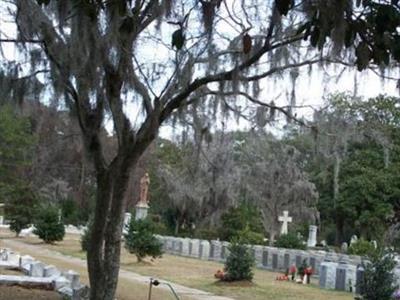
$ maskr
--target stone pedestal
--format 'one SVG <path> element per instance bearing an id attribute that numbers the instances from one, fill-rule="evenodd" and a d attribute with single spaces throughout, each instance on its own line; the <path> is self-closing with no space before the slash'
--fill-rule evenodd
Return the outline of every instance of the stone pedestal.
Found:
<path id="1" fill-rule="evenodd" d="M 128 230 L 129 225 L 131 220 L 131 213 L 125 213 L 124 216 L 124 222 L 123 231 L 125 234 Z"/>
<path id="2" fill-rule="evenodd" d="M 147 204 L 140 203 L 136 205 L 135 210 L 136 208 L 135 220 L 141 220 L 146 218 L 147 216 L 148 211 L 149 207 Z"/>
<path id="3" fill-rule="evenodd" d="M 317 226 L 313 225 L 310 225 L 309 228 L 309 234 L 307 244 L 308 247 L 315 247 L 317 242 Z"/>

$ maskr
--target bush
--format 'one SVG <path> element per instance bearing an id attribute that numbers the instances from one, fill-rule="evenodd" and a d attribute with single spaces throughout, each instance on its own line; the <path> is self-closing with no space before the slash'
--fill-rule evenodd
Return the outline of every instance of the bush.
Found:
<path id="1" fill-rule="evenodd" d="M 264 235 L 260 233 L 256 232 L 250 230 L 250 226 L 249 228 L 248 226 L 242 230 L 237 232 L 237 236 L 235 237 L 236 239 L 239 238 L 243 243 L 253 245 L 264 245 L 265 243 L 264 239 Z"/>
<path id="2" fill-rule="evenodd" d="M 65 229 L 63 224 L 59 220 L 58 210 L 52 207 L 46 207 L 48 208 L 43 208 L 39 211 L 38 215 L 34 224 L 35 228 L 33 233 L 35 234 L 46 243 L 52 243 L 56 241 L 62 241 L 65 234 Z"/>
<path id="3" fill-rule="evenodd" d="M 208 240 L 215 240 L 219 237 L 216 229 L 212 229 L 202 228 L 201 229 L 197 229 L 195 233 L 195 238 L 199 239 Z"/>
<path id="4" fill-rule="evenodd" d="M 376 250 L 373 244 L 372 243 L 361 238 L 349 246 L 348 250 L 348 254 L 353 255 L 365 256 L 369 256 L 373 255 Z"/>
<path id="5" fill-rule="evenodd" d="M 139 262 L 143 260 L 144 257 L 149 256 L 153 258 L 161 257 L 162 253 L 162 244 L 157 239 L 154 235 L 154 224 L 150 221 L 146 219 L 137 221 L 132 218 L 130 223 L 128 227 L 127 233 L 124 235 L 125 239 L 125 247 L 131 254 L 135 254 Z"/>
<path id="6" fill-rule="evenodd" d="M 363 300 L 387 300 L 392 299 L 392 296 L 397 288 L 395 284 L 395 276 L 392 271 L 396 264 L 394 257 L 391 253 L 386 253 L 382 251 L 376 251 L 368 257 L 369 262 L 364 265 L 365 272 L 362 280 L 360 284 L 361 295 Z"/>
<path id="7" fill-rule="evenodd" d="M 8 200 L 5 204 L 5 213 L 6 217 L 9 221 L 11 231 L 15 232 L 17 236 L 18 236 L 22 229 L 27 228 L 31 223 L 32 225 L 37 200 L 33 191 L 27 186 L 15 186 L 9 194 Z"/>
<path id="8" fill-rule="evenodd" d="M 218 230 L 218 234 L 221 240 L 230 241 L 238 236 L 240 231 L 249 228 L 251 232 L 258 233 L 262 235 L 264 231 L 259 210 L 255 206 L 245 203 L 241 203 L 237 208 L 231 208 L 225 213 L 221 217 L 222 223 L 220 228 Z"/>
<path id="9" fill-rule="evenodd" d="M 275 246 L 277 247 L 291 249 L 299 249 L 303 250 L 307 248 L 306 247 L 303 243 L 301 239 L 299 239 L 295 233 L 290 233 L 282 235 L 275 241 Z"/>
<path id="10" fill-rule="evenodd" d="M 225 263 L 225 274 L 222 280 L 229 281 L 235 281 L 246 280 L 251 281 L 253 278 L 253 273 L 252 269 L 254 265 L 254 257 L 249 248 L 243 242 L 238 240 L 239 241 L 232 241 L 229 247 L 229 254 Z"/>

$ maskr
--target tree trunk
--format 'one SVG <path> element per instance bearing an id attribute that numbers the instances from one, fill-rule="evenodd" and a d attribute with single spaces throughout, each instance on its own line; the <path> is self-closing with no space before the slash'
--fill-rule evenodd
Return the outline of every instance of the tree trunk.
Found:
<path id="1" fill-rule="evenodd" d="M 93 226 L 90 243 L 87 255 L 91 293 L 90 300 L 113 300 L 117 287 L 120 264 L 120 257 L 122 234 L 125 192 L 128 186 L 130 165 L 124 165 L 125 161 L 121 159 L 116 159 L 122 163 L 113 164 L 102 174 L 98 174 L 97 179 L 97 198 Z M 137 159 L 131 167 L 135 168 Z"/>
<path id="2" fill-rule="evenodd" d="M 335 217 L 336 228 L 335 241 L 335 245 L 340 246 L 343 241 L 344 231 L 344 225 L 343 218 L 341 218 L 337 213 Z"/>

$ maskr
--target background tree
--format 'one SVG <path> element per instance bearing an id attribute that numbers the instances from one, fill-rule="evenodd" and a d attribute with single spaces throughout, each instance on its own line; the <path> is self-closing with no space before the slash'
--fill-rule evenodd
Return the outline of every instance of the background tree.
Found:
<path id="1" fill-rule="evenodd" d="M 4 202 L 5 206 L 5 218 L 10 221 L 10 228 L 18 236 L 21 230 L 25 228 L 32 223 L 32 220 L 36 203 L 36 192 L 31 186 L 31 178 L 33 151 L 35 144 L 35 138 L 32 133 L 31 129 L 31 125 L 28 119 L 18 114 L 12 106 L 3 104 L 0 108 L 0 195 Z"/>

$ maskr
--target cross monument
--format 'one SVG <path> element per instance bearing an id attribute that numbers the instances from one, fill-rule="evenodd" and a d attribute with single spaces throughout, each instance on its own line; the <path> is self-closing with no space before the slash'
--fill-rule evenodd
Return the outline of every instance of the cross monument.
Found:
<path id="1" fill-rule="evenodd" d="M 279 216 L 278 220 L 279 222 L 283 222 L 282 224 L 281 231 L 281 235 L 289 233 L 288 232 L 288 223 L 291 222 L 292 222 L 292 217 L 289 217 L 289 212 L 285 210 L 284 212 L 283 210 L 283 216 Z"/>

